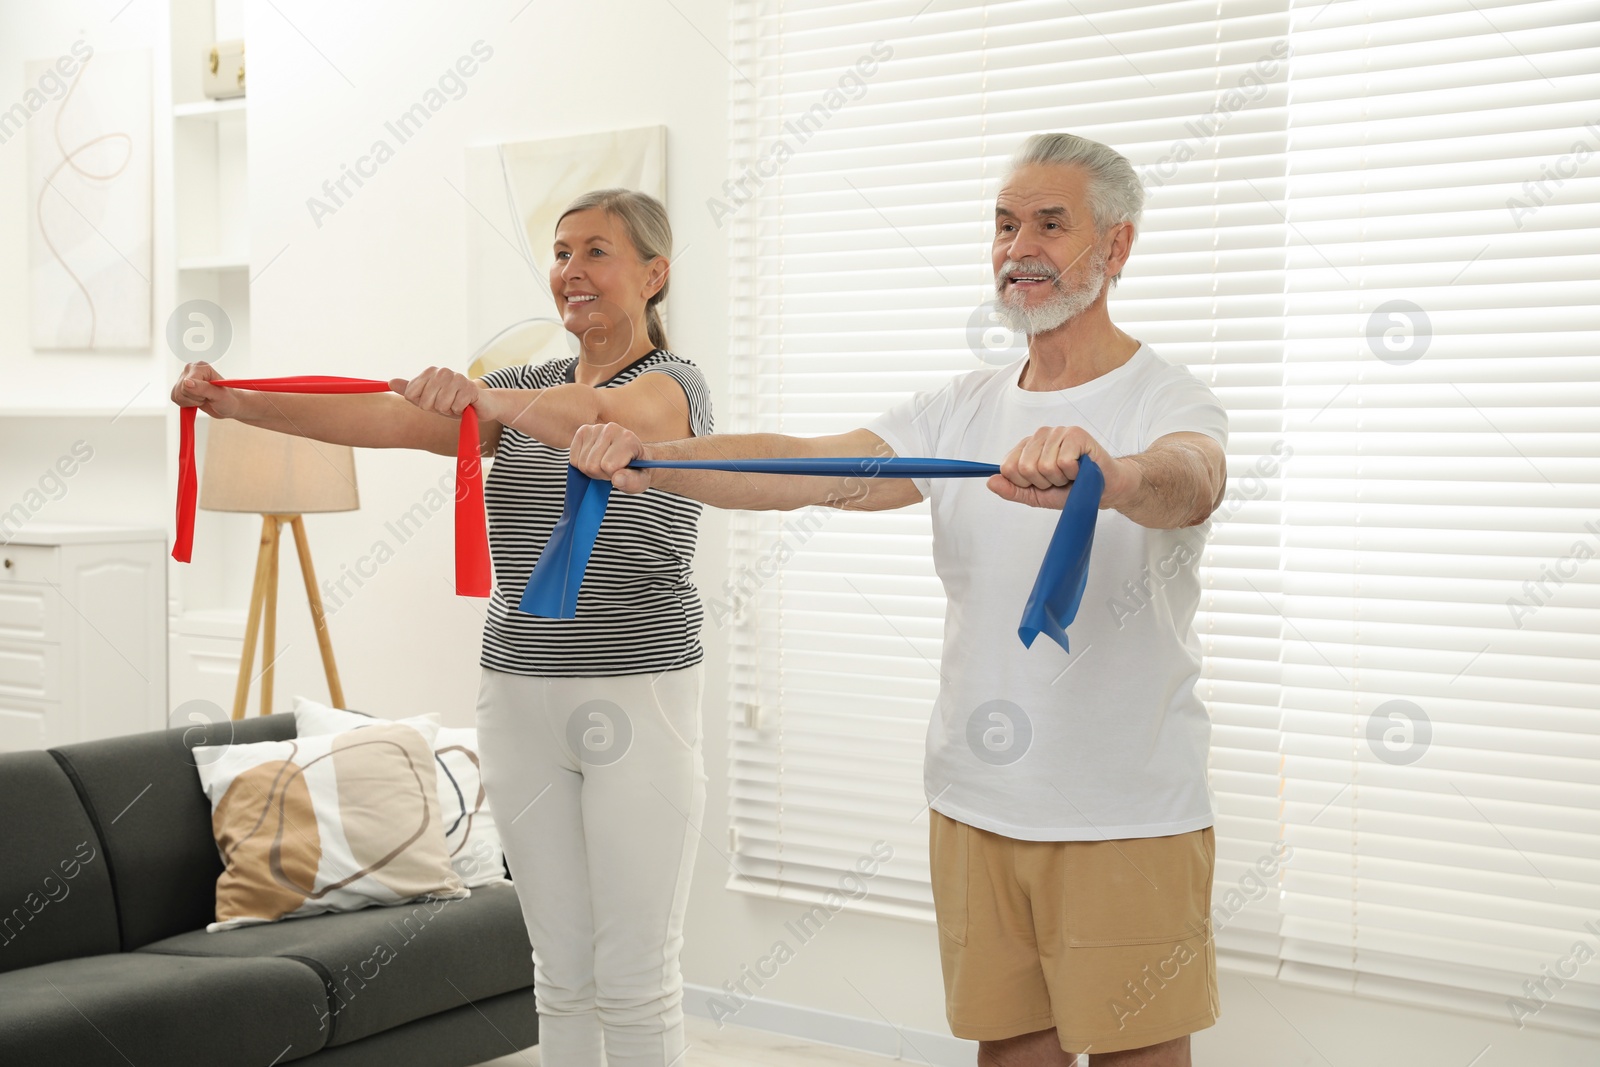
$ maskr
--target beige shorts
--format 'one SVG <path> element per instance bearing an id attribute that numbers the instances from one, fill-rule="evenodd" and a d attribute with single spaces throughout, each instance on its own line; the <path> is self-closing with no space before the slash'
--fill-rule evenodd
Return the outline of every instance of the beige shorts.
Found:
<path id="1" fill-rule="evenodd" d="M 1210 916 L 1215 847 L 1212 827 L 1165 837 L 1088 841 L 1022 841 L 976 828 L 931 810 L 930 841 L 931 867 L 949 1024 L 954 1035 L 969 1040 L 1000 1040 L 1055 1027 L 1062 1049 L 1070 1053 L 1121 1051 L 1163 1043 L 1215 1024 L 1219 1008 Z"/>

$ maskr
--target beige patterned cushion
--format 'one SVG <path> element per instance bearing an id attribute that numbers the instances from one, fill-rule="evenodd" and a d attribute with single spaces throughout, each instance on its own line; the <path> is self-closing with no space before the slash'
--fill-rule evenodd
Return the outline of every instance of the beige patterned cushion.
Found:
<path id="1" fill-rule="evenodd" d="M 212 932 L 281 919 L 433 898 L 456 898 L 471 895 L 450 864 L 440 817 L 433 751 L 438 725 L 424 719 L 413 724 L 392 723 L 336 734 L 262 743 L 197 748 L 195 754 L 202 785 L 212 805 L 214 835 L 225 869 L 217 884 L 216 921 L 206 927 Z"/>
<path id="2" fill-rule="evenodd" d="M 439 803 L 451 864 L 468 888 L 507 883 L 500 836 L 483 786 L 476 728 L 439 727 L 434 742 Z M 414 724 L 425 717 L 390 720 L 363 712 L 334 708 L 298 694 L 292 701 L 298 737 L 337 733 L 393 721 Z M 424 718 L 437 723 L 434 712 Z"/>

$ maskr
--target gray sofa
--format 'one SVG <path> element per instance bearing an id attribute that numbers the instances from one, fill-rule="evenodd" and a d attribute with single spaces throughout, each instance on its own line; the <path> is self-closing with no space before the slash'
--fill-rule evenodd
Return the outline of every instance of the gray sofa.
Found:
<path id="1" fill-rule="evenodd" d="M 296 735 L 293 715 L 282 715 L 139 734 L 40 751 L 0 754 L 0 1066 L 60 1064 L 76 1067 L 261 1067 L 307 1061 L 322 1067 L 465 1067 L 537 1044 L 531 949 L 512 885 L 475 888 L 470 898 L 311 917 L 208 934 L 221 865 L 211 832 L 210 811 L 189 751 L 193 745 L 287 739 Z"/>

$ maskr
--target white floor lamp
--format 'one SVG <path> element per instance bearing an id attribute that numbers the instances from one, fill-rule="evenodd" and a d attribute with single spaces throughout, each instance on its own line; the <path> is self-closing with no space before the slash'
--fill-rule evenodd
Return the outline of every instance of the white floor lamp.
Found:
<path id="1" fill-rule="evenodd" d="M 262 641 L 261 715 L 271 714 L 272 704 L 280 532 L 286 522 L 292 529 L 333 707 L 344 707 L 344 699 L 302 519 L 303 514 L 357 510 L 360 506 L 352 449 L 270 431 L 232 420 L 215 420 L 210 424 L 198 506 L 203 510 L 262 514 L 262 529 L 232 714 L 235 720 L 244 716 L 259 631 Z"/>

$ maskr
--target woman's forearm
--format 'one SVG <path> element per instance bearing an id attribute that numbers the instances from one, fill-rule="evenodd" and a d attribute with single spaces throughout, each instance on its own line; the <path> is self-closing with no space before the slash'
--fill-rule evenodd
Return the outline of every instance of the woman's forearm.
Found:
<path id="1" fill-rule="evenodd" d="M 613 485 L 633 494 L 654 488 L 729 510 L 789 510 L 816 505 L 846 510 L 884 510 L 912 505 L 922 498 L 914 480 L 902 477 L 877 477 L 883 470 L 873 461 L 894 459 L 892 446 L 867 427 L 844 433 L 807 438 L 769 433 L 709 435 L 649 443 L 618 423 L 581 427 L 572 446 L 572 463 L 590 477 L 610 479 Z M 760 473 L 668 467 L 632 468 L 636 460 L 663 461 L 850 458 L 860 457 L 863 474 L 840 476 Z"/>
<path id="2" fill-rule="evenodd" d="M 651 487 L 695 499 L 719 508 L 750 510 L 789 510 L 820 502 L 818 492 L 824 479 L 776 475 L 754 475 L 735 472 L 660 468 L 651 470 Z M 807 439 L 772 433 L 718 434 L 645 445 L 644 458 L 666 460 L 705 460 L 808 456 Z"/>
<path id="3" fill-rule="evenodd" d="M 898 507 L 915 500 L 915 490 L 910 490 L 910 499 L 883 499 L 889 481 L 863 477 L 800 477 L 784 474 L 740 474 L 731 470 L 676 470 L 669 466 L 650 469 L 650 486 L 726 509 L 786 512 L 815 504 L 846 510 L 874 510 L 880 507 Z M 645 459 L 730 459 L 819 458 L 823 456 L 855 456 L 864 452 L 850 434 L 833 437 L 791 437 L 785 434 L 714 434 L 645 446 Z M 886 457 L 894 454 L 883 448 Z"/>
<path id="4" fill-rule="evenodd" d="M 568 383 L 563 385 L 539 389 L 484 389 L 489 404 L 479 403 L 480 411 L 487 405 L 487 416 L 553 448 L 567 449 L 579 427 L 601 420 L 601 410 L 596 388 L 579 383 Z"/>
<path id="5" fill-rule="evenodd" d="M 380 448 L 417 448 L 445 455 L 456 455 L 459 421 L 423 411 L 395 393 L 345 394 L 298 394 L 235 390 L 241 408 L 234 418 L 258 427 L 335 444 Z"/>

